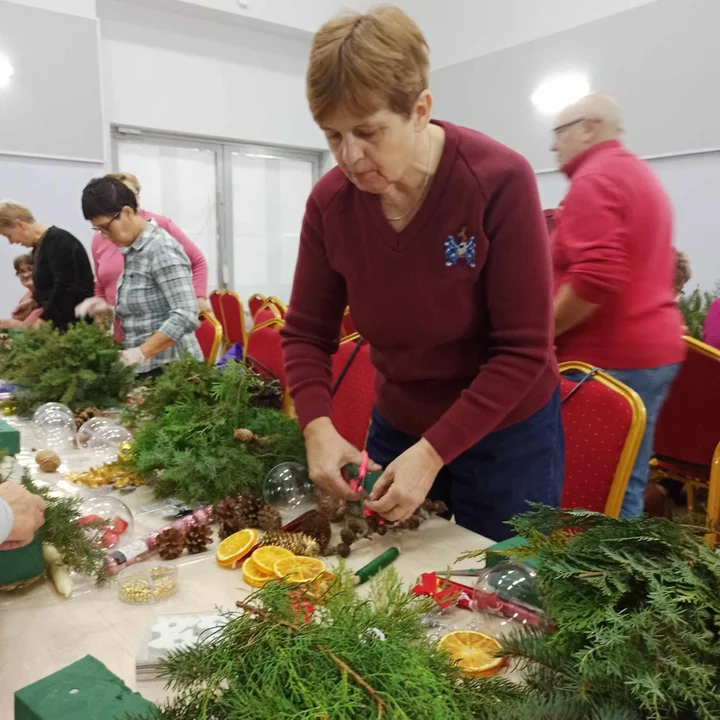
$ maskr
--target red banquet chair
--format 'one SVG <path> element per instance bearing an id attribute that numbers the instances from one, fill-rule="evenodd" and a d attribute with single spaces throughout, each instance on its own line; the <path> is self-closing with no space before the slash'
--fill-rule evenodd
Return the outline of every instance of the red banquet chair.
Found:
<path id="1" fill-rule="evenodd" d="M 247 339 L 247 335 L 245 327 L 244 312 L 241 300 L 237 294 L 230 290 L 226 290 L 219 293 L 219 298 L 223 328 L 228 344 L 232 344 L 236 343 L 244 347 Z"/>
<path id="2" fill-rule="evenodd" d="M 248 335 L 246 344 L 244 348 L 244 356 L 248 364 L 265 377 L 278 378 L 285 389 L 286 383 L 281 346 L 280 331 L 284 324 L 280 318 L 273 318 L 265 322 L 254 326 Z"/>
<path id="3" fill-rule="evenodd" d="M 708 489 L 708 527 L 712 529 L 706 538 L 708 546 L 715 542 L 715 529 L 720 519 L 720 442 L 720 351 L 691 337 L 685 337 L 688 353 L 657 420 L 654 444 L 655 456 L 651 464 L 650 476 L 652 480 L 667 478 L 683 482 L 687 488 L 689 510 L 695 511 L 695 488 Z"/>
<path id="4" fill-rule="evenodd" d="M 355 325 L 352 319 L 349 306 L 345 310 L 341 326 L 341 341 L 357 333 Z"/>
<path id="5" fill-rule="evenodd" d="M 559 365 L 561 373 L 580 371 L 589 377 L 579 383 L 561 377 L 562 417 L 566 446 L 565 475 L 560 507 L 571 509 L 578 508 L 604 513 L 612 517 L 619 517 L 628 482 L 642 439 L 646 422 L 645 407 L 637 393 L 607 374 L 583 363 L 570 362 Z"/>
<path id="6" fill-rule="evenodd" d="M 274 319 L 278 319 L 282 320 L 283 317 L 278 306 L 270 299 L 266 299 L 262 306 L 257 311 L 253 317 L 253 322 L 254 326 L 260 325 Z"/>
<path id="7" fill-rule="evenodd" d="M 207 364 L 212 365 L 216 362 L 217 358 L 218 352 L 222 344 L 223 334 L 223 330 L 221 325 L 216 318 L 204 312 L 199 314 L 200 326 L 195 333 Z"/>
<path id="8" fill-rule="evenodd" d="M 332 421 L 339 434 L 356 447 L 360 449 L 364 449 L 371 420 L 371 414 L 375 399 L 374 381 L 375 371 L 370 361 L 370 347 L 356 334 L 342 342 L 332 359 L 332 380 L 334 392 L 332 400 Z"/>
<path id="9" fill-rule="evenodd" d="M 287 305 L 274 296 L 267 297 L 267 303 L 272 305 L 278 312 L 280 317 L 284 319 L 287 312 Z"/>
<path id="10" fill-rule="evenodd" d="M 250 314 L 250 316 L 254 319 L 257 313 L 263 306 L 266 303 L 267 299 L 266 297 L 260 294 L 253 294 L 248 301 L 248 307 Z"/>

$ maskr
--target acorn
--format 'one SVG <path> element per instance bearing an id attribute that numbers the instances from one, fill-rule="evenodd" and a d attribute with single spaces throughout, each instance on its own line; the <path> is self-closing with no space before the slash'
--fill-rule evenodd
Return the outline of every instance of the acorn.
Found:
<path id="1" fill-rule="evenodd" d="M 387 534 L 387 526 L 383 524 L 379 524 L 376 530 L 377 534 L 381 536 L 383 536 Z"/>

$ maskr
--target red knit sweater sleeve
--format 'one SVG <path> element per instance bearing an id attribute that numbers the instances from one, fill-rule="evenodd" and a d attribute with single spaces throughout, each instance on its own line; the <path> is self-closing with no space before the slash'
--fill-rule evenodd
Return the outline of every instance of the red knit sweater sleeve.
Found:
<path id="1" fill-rule="evenodd" d="M 528 163 L 518 155 L 509 166 L 505 163 L 484 173 L 479 180 L 487 201 L 483 225 L 490 246 L 480 290 L 487 308 L 491 349 L 489 359 L 481 368 L 473 383 L 425 434 L 425 438 L 439 454 L 445 463 L 449 463 L 494 430 L 531 389 L 550 363 L 555 362 L 553 350 L 552 277 L 549 242 L 534 175 Z"/>
<path id="2" fill-rule="evenodd" d="M 600 305 L 604 303 L 628 283 L 631 275 L 631 264 L 628 252 L 628 241 L 626 225 L 623 219 L 624 203 L 621 190 L 608 178 L 599 174 L 592 174 L 577 179 L 572 185 L 565 202 L 562 221 L 567 244 L 575 259 L 568 269 L 568 280 L 575 294 L 587 302 Z"/>
<path id="3" fill-rule="evenodd" d="M 330 265 L 325 244 L 322 215 L 315 199 L 312 195 L 308 202 L 301 232 L 300 245 L 289 309 L 282 333 L 285 370 L 301 428 L 320 417 L 331 417 L 331 357 L 338 349 L 340 328 L 347 301 L 346 282 Z"/>

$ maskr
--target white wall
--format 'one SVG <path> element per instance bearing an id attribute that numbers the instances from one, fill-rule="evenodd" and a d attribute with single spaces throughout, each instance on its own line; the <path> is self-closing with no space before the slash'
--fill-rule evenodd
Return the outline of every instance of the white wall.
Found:
<path id="1" fill-rule="evenodd" d="M 345 10 L 360 10 L 364 5 L 371 4 L 360 0 L 128 0 L 138 4 L 214 18 L 224 14 L 237 20 L 276 26 L 276 31 L 286 30 L 299 31 L 303 33 L 314 33 L 322 24 L 333 16 Z"/>
<path id="2" fill-rule="evenodd" d="M 91 18 L 96 17 L 96 0 L 0 0 L 0 2 L 11 2 L 31 7 L 74 15 L 82 17 Z"/>
<path id="3" fill-rule="evenodd" d="M 585 71 L 594 90 L 604 90 L 615 96 L 622 106 L 628 145 L 641 156 L 720 148 L 720 102 L 716 91 L 720 54 L 716 28 L 720 27 L 720 3 L 716 0 L 657 0 L 651 3 L 552 35 L 433 72 L 431 81 L 438 116 L 485 132 L 524 154 L 537 170 L 555 167 L 555 157 L 550 153 L 552 117 L 538 115 L 530 100 L 533 91 L 545 78 L 564 71 Z"/>
<path id="4" fill-rule="evenodd" d="M 160 130 L 314 149 L 325 149 L 324 137 L 315 125 L 307 108 L 304 77 L 309 49 L 309 40 L 274 36 L 234 25 L 229 25 L 136 5 L 130 13 L 126 4 L 118 2 L 103 2 L 100 8 L 106 110 L 108 122 Z"/>
<path id="5" fill-rule="evenodd" d="M 394 0 L 393 4 L 399 5 L 420 25 L 430 46 L 433 69 L 438 69 L 541 37 L 549 35 L 657 0 L 542 0 L 451 0 L 444 2 L 433 0 Z M 675 0 L 681 4 L 684 0 Z"/>

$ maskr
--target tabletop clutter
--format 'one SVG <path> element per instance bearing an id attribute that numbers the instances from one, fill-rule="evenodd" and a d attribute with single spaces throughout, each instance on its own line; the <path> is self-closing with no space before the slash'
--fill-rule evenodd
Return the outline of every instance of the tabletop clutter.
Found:
<path id="1" fill-rule="evenodd" d="M 5 420 L 0 422 L 4 482 L 20 481 L 47 500 L 46 522 L 30 546 L 0 553 L 0 612 L 9 616 L 55 586 L 48 604 L 71 603 L 109 582 L 114 592 L 105 598 L 147 619 L 145 633 L 136 650 L 135 677 L 117 677 L 95 658 L 77 652 L 77 661 L 36 682 L 12 688 L 18 720 L 74 718 L 218 719 L 283 717 L 515 719 L 534 707 L 557 707 L 555 717 L 700 718 L 720 718 L 720 700 L 712 689 L 720 679 L 720 558 L 702 543 L 703 528 L 645 516 L 628 522 L 592 513 L 536 507 L 513 521 L 516 538 L 496 545 L 446 522 L 442 503 L 426 502 L 404 523 L 389 523 L 357 504 L 319 494 L 308 479 L 301 435 L 262 380 L 239 363 L 220 371 L 183 359 L 152 386 L 132 390 L 127 408 L 83 407 L 54 398 L 23 408 L 33 419 L 18 418 L 17 390 L 5 396 Z M 212 561 L 218 584 L 231 575 L 237 589 L 235 605 L 177 613 L 164 607 L 180 596 L 199 563 Z M 128 689 L 158 678 L 169 684 L 159 708 Z M 440 529 L 466 543 L 436 556 L 422 541 Z M 346 468 L 348 482 L 368 492 L 381 473 L 369 473 L 365 464 Z M 411 583 L 402 578 L 408 563 L 423 569 Z"/>

